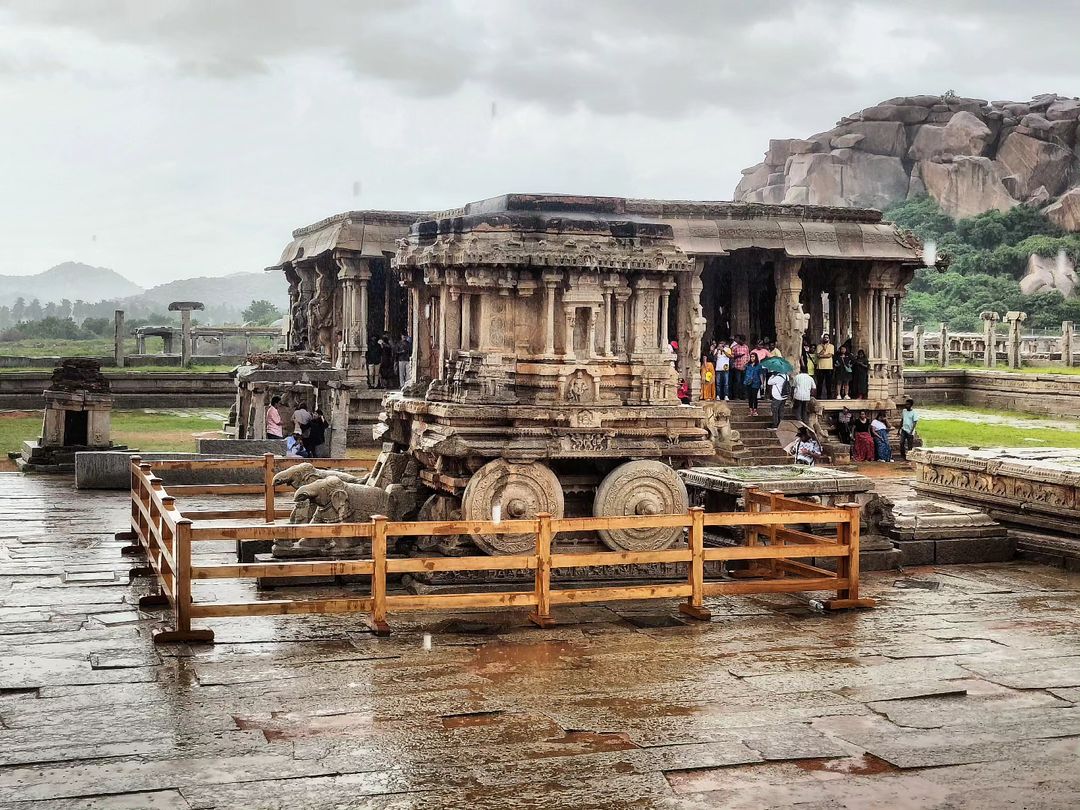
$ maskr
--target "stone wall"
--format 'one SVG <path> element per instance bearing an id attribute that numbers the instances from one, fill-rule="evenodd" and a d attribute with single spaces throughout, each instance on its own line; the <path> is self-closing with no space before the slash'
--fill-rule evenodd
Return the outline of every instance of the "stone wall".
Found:
<path id="1" fill-rule="evenodd" d="M 1080 417 L 1080 375 L 1035 374 L 958 369 L 937 371 L 905 371 L 905 392 L 919 404 L 959 404 L 1022 411 L 1051 416 Z"/>
<path id="2" fill-rule="evenodd" d="M 235 387 L 229 373 L 164 372 L 160 373 L 136 373 L 106 374 L 110 383 L 116 409 L 160 407 L 204 407 L 227 408 L 235 401 Z M 39 409 L 44 407 L 43 393 L 51 378 L 51 368 L 41 372 L 22 372 L 6 373 L 0 376 L 0 409 Z"/>

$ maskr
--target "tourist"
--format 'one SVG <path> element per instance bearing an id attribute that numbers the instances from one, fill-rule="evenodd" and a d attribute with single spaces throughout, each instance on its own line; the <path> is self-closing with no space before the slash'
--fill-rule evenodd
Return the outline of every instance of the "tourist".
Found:
<path id="1" fill-rule="evenodd" d="M 846 405 L 841 410 L 837 415 L 836 419 L 837 423 L 837 434 L 840 441 L 850 446 L 853 440 L 852 433 L 853 414 Z"/>
<path id="2" fill-rule="evenodd" d="M 815 355 L 815 363 L 816 371 L 815 376 L 819 393 L 818 399 L 831 399 L 836 394 L 833 385 L 833 366 L 835 351 L 830 335 L 826 333 L 822 335 L 821 342 L 817 347 Z"/>
<path id="3" fill-rule="evenodd" d="M 277 406 L 281 403 L 281 396 L 273 396 L 270 405 L 267 409 L 265 419 L 266 437 L 269 439 L 277 439 L 279 440 L 283 438 L 283 421 Z"/>
<path id="4" fill-rule="evenodd" d="M 381 356 L 381 348 L 379 339 L 376 335 L 372 335 L 369 339 L 365 358 L 367 365 L 367 380 L 370 388 L 375 388 L 379 387 L 378 380 L 378 369 Z"/>
<path id="5" fill-rule="evenodd" d="M 307 458 L 310 454 L 304 445 L 302 435 L 299 430 L 295 430 L 286 441 L 286 458 Z"/>
<path id="6" fill-rule="evenodd" d="M 761 362 L 771 355 L 767 348 L 764 340 L 760 339 L 756 341 L 755 346 L 751 353 Z"/>
<path id="7" fill-rule="evenodd" d="M 834 381 L 836 385 L 838 398 L 842 400 L 850 400 L 850 385 L 853 374 L 853 366 L 848 347 L 844 344 L 839 349 L 834 361 Z"/>
<path id="8" fill-rule="evenodd" d="M 914 439 L 916 428 L 919 418 L 913 407 L 913 400 L 910 398 L 906 400 L 904 408 L 901 412 L 901 426 L 899 439 L 900 443 L 900 454 L 903 461 L 907 462 L 907 451 L 914 447 Z"/>
<path id="9" fill-rule="evenodd" d="M 307 450 L 310 457 L 328 457 L 329 453 L 325 452 L 324 446 L 327 424 L 323 412 L 317 408 L 308 423 L 306 434 L 303 440 L 304 446 Z"/>
<path id="10" fill-rule="evenodd" d="M 875 460 L 875 443 L 871 431 L 871 423 L 867 411 L 862 410 L 853 422 L 853 434 L 854 442 L 852 456 L 852 460 L 856 462 L 869 462 Z"/>
<path id="11" fill-rule="evenodd" d="M 729 399 L 730 382 L 729 377 L 731 362 L 731 354 L 725 339 L 718 344 L 713 355 L 716 380 L 716 398 L 726 401 Z"/>
<path id="12" fill-rule="evenodd" d="M 864 350 L 859 349 L 852 363 L 853 375 L 851 385 L 851 398 L 865 399 L 868 397 L 869 377 L 869 361 Z"/>
<path id="13" fill-rule="evenodd" d="M 774 357 L 783 357 L 783 355 L 779 348 L 772 339 L 767 342 L 767 348 L 769 351 L 769 356 Z"/>
<path id="14" fill-rule="evenodd" d="M 294 431 L 299 430 L 301 434 L 305 434 L 312 417 L 311 413 L 307 408 L 305 404 L 301 403 L 292 413 Z"/>
<path id="15" fill-rule="evenodd" d="M 742 383 L 747 399 L 751 416 L 758 416 L 758 400 L 760 395 L 762 383 L 762 369 L 756 355 L 749 355 L 743 374 Z"/>
<path id="16" fill-rule="evenodd" d="M 731 345 L 731 351 L 730 396 L 734 398 L 739 398 L 743 396 L 743 380 L 750 356 L 749 348 L 746 344 L 744 335 L 737 335 Z"/>
<path id="17" fill-rule="evenodd" d="M 783 418 L 783 410 L 787 400 L 789 381 L 787 375 L 780 372 L 774 372 L 768 377 L 767 386 L 772 414 L 772 429 L 777 429 Z"/>
<path id="18" fill-rule="evenodd" d="M 875 456 L 878 461 L 891 463 L 893 459 L 888 437 L 888 428 L 884 411 L 879 411 L 871 424 L 871 429 L 875 447 Z"/>
<path id="19" fill-rule="evenodd" d="M 680 378 L 677 390 L 677 397 L 683 404 L 687 405 L 691 404 L 691 397 L 689 385 L 685 378 Z"/>
<path id="20" fill-rule="evenodd" d="M 395 358 L 393 346 L 390 338 L 389 333 L 384 333 L 379 342 L 380 349 L 379 368 L 379 372 L 382 388 L 393 388 L 395 372 Z"/>
<path id="21" fill-rule="evenodd" d="M 715 367 L 708 354 L 704 354 L 701 358 L 701 399 L 711 401 L 716 399 L 716 385 L 715 381 L 716 375 Z"/>
<path id="22" fill-rule="evenodd" d="M 403 388 L 408 383 L 408 375 L 412 352 L 412 342 L 407 332 L 403 332 L 395 347 L 395 353 L 397 364 L 397 369 L 399 386 Z"/>
<path id="23" fill-rule="evenodd" d="M 796 441 L 792 449 L 792 453 L 795 459 L 795 465 L 814 466 L 817 460 L 823 457 L 821 446 L 807 426 L 799 427 Z"/>
<path id="24" fill-rule="evenodd" d="M 800 372 L 807 373 L 813 376 L 815 372 L 814 356 L 814 349 L 808 337 L 804 336 L 802 340 L 802 344 L 800 354 Z"/>
<path id="25" fill-rule="evenodd" d="M 809 404 L 816 391 L 816 385 L 813 377 L 806 370 L 801 370 L 795 377 L 792 385 L 793 391 L 794 418 L 803 423 L 807 422 Z"/>

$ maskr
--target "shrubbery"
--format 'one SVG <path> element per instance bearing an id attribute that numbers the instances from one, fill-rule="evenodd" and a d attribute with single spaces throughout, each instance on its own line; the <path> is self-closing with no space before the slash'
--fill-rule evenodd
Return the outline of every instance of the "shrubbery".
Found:
<path id="1" fill-rule="evenodd" d="M 1032 207 L 1018 206 L 1006 212 L 990 211 L 969 219 L 954 221 L 940 209 L 932 198 L 920 196 L 886 210 L 886 218 L 914 232 L 924 240 L 936 242 L 939 252 L 950 256 L 949 270 L 943 273 L 927 268 L 920 269 L 909 289 L 903 312 L 919 323 L 935 327 L 939 321 L 947 321 L 953 330 L 972 331 L 982 328 L 979 316 L 982 311 L 1024 310 L 1029 314 L 1028 325 L 1037 328 L 1057 328 L 1063 320 L 1080 321 L 1080 299 L 1067 299 L 1057 292 L 1023 295 L 1018 280 L 1023 276 L 1030 254 L 1054 257 L 1062 250 L 1080 265 L 1080 234 L 1065 233 Z"/>

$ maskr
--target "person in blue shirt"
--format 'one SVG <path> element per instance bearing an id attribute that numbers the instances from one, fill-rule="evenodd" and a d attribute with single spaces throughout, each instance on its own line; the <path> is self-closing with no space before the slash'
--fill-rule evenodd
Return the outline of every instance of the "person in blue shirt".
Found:
<path id="1" fill-rule="evenodd" d="M 914 447 L 914 436 L 919 418 L 913 407 L 913 400 L 909 398 L 906 400 L 904 408 L 901 412 L 900 447 L 900 453 L 902 461 L 907 461 L 907 451 Z"/>
<path id="2" fill-rule="evenodd" d="M 308 450 L 304 446 L 302 434 L 300 430 L 294 430 L 293 434 L 286 440 L 286 458 L 305 458 L 310 457 Z"/>
<path id="3" fill-rule="evenodd" d="M 751 352 L 744 371 L 742 382 L 747 396 L 750 416 L 758 416 L 758 400 L 762 383 L 762 370 L 758 357 Z"/>

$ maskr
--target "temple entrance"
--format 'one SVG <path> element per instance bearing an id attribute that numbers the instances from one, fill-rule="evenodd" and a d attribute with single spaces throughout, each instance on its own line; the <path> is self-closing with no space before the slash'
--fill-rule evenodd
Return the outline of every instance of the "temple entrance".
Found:
<path id="1" fill-rule="evenodd" d="M 728 339 L 741 334 L 751 341 L 776 339 L 775 308 L 776 290 L 773 258 L 768 250 L 736 250 L 729 255 L 711 258 L 703 269 L 701 301 L 706 324 L 704 340 L 706 344 L 714 340 Z"/>
<path id="2" fill-rule="evenodd" d="M 63 446 L 88 446 L 88 411 L 64 410 L 64 425 Z"/>

